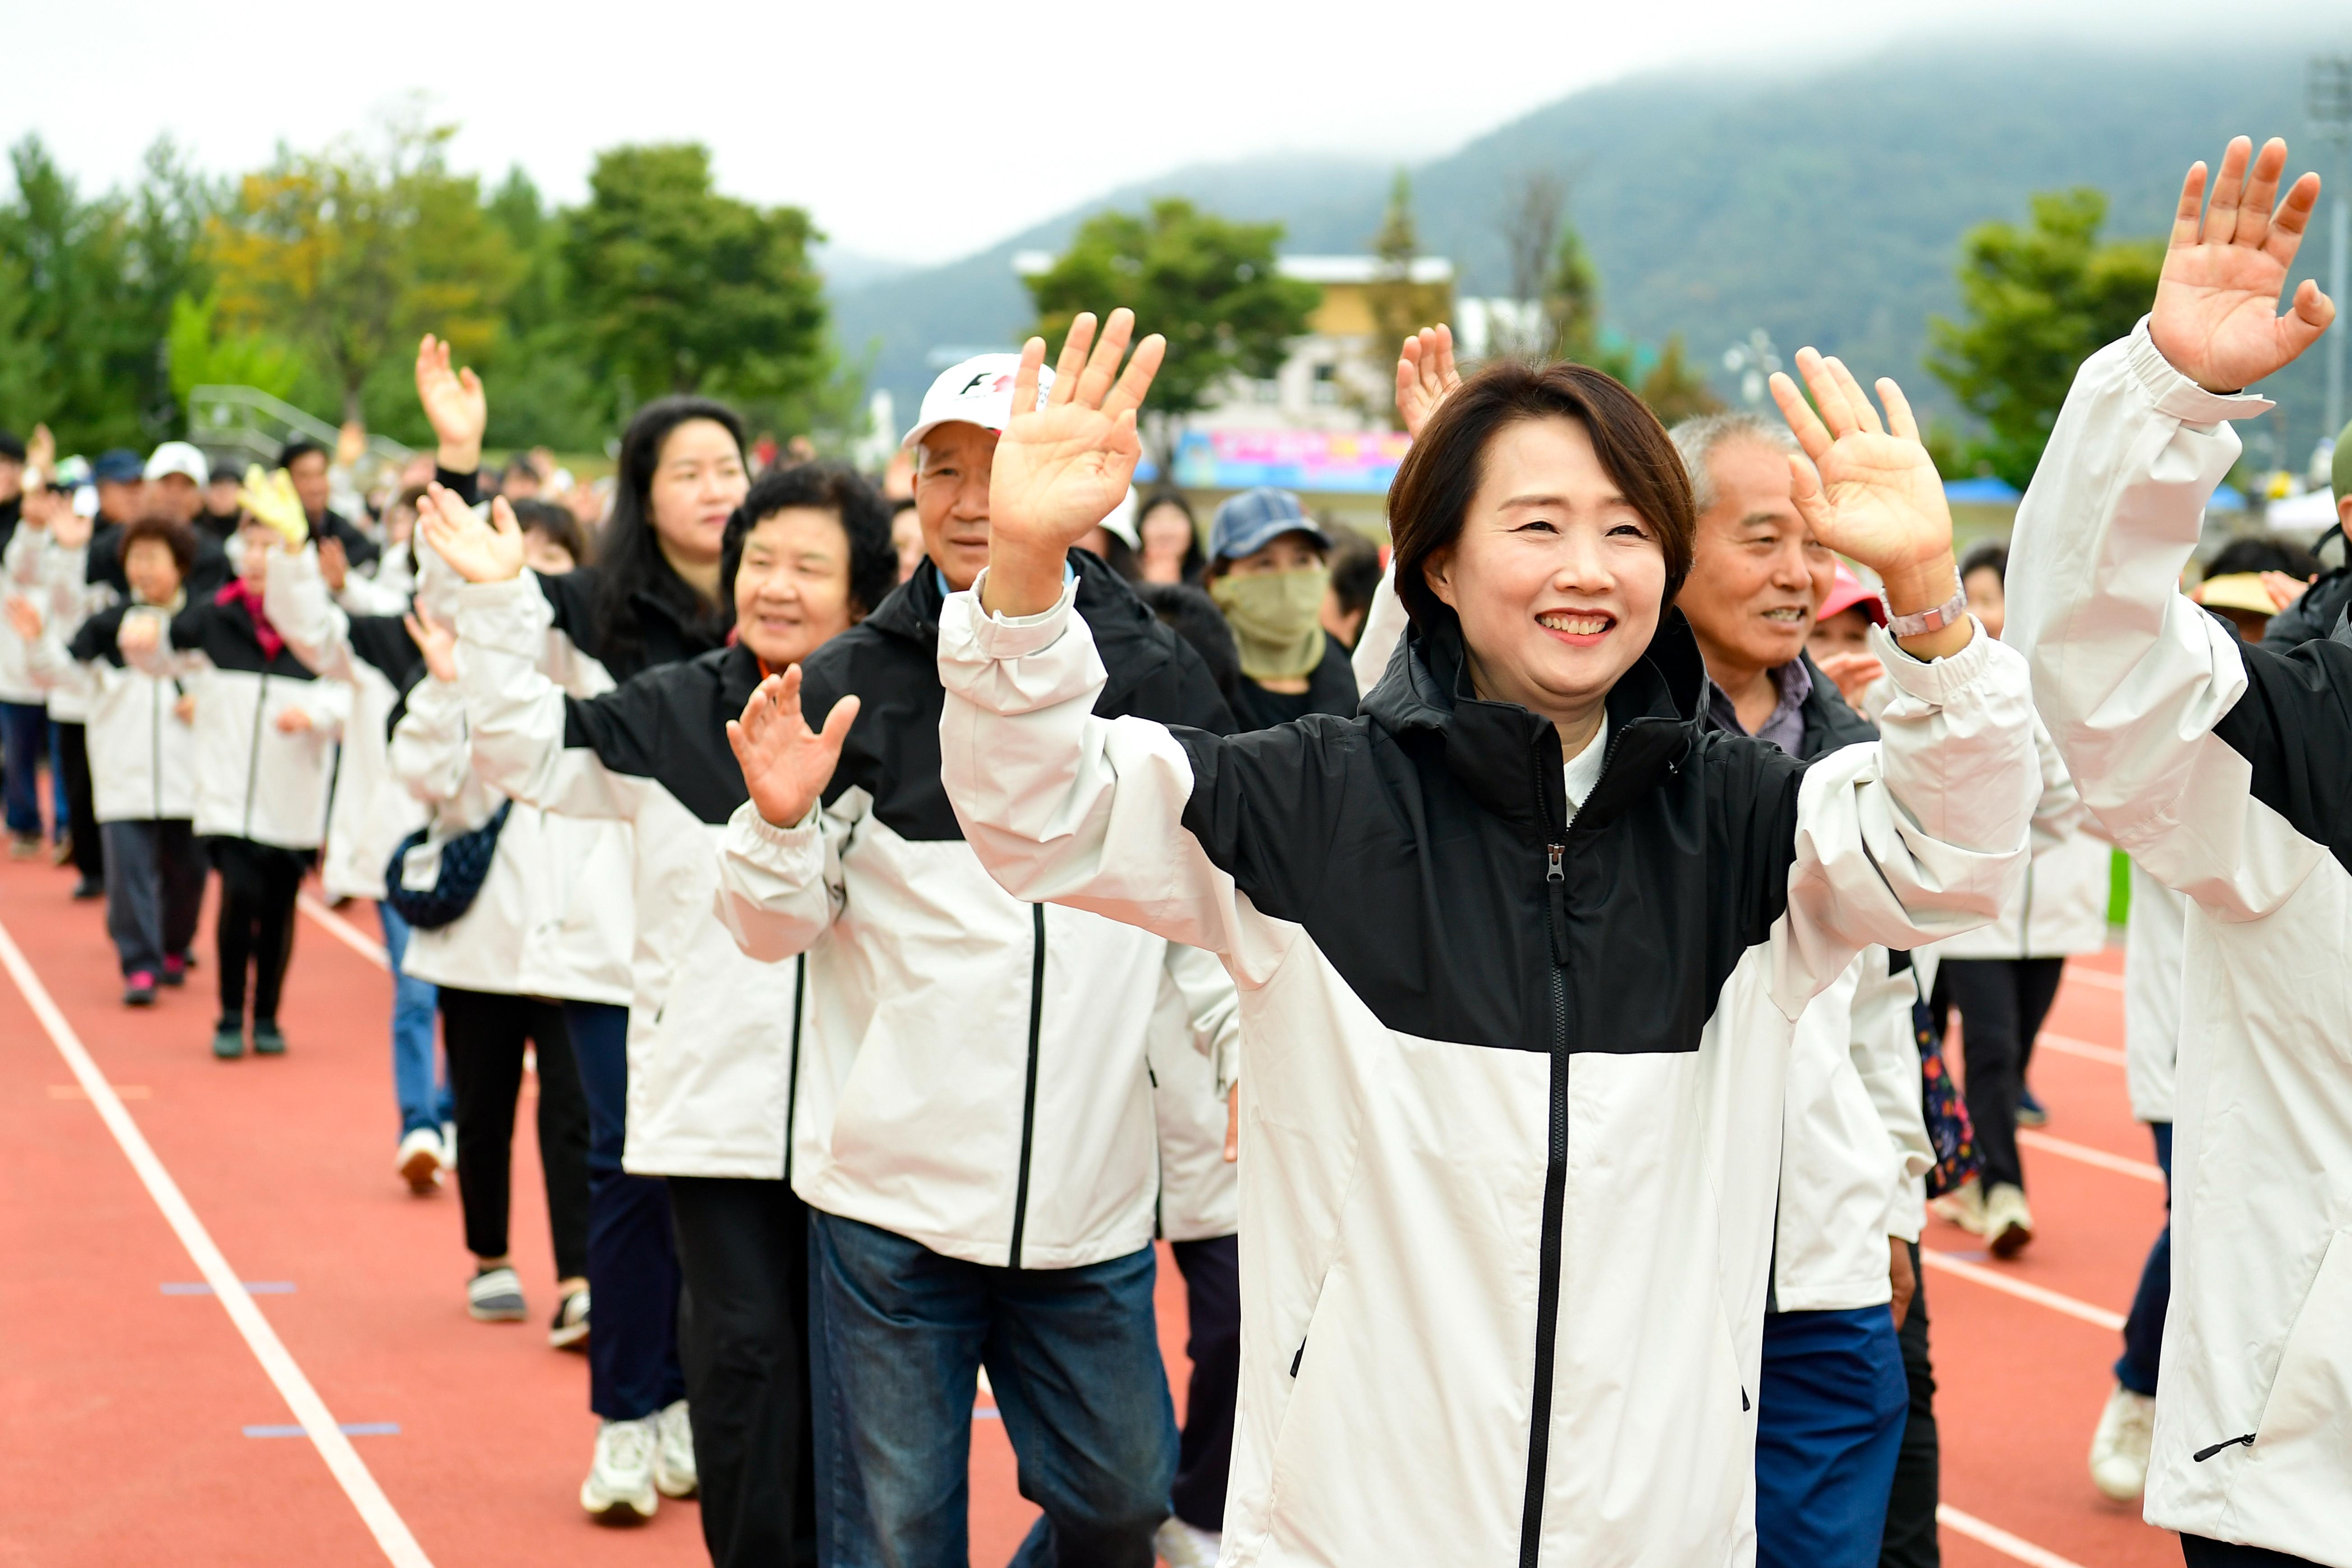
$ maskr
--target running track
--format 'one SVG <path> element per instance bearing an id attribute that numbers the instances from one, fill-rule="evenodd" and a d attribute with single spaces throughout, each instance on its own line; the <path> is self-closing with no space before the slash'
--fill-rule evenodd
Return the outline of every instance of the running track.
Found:
<path id="1" fill-rule="evenodd" d="M 1 1394 L 15 1504 L 0 1515 L 0 1564 L 306 1563 L 684 1565 L 704 1563 L 694 1504 L 669 1504 L 644 1529 L 609 1531 L 584 1521 L 574 1499 L 593 1443 L 583 1360 L 546 1348 L 551 1268 L 528 1115 L 519 1124 L 512 1243 L 535 1319 L 524 1327 L 473 1324 L 462 1310 L 467 1268 L 454 1192 L 415 1200 L 389 1170 L 394 1133 L 385 1033 L 390 982 L 372 955 L 373 910 L 355 904 L 338 921 L 306 898 L 282 1017 L 292 1048 L 284 1059 L 213 1062 L 209 925 L 191 986 L 144 1015 L 122 1009 L 100 904 L 69 901 L 69 872 L 13 862 L 0 870 L 0 1140 L 10 1152 L 0 1208 L 0 1317 L 12 1340 Z M 1990 1265 L 1966 1234 L 1936 1224 L 1927 1244 L 1946 1261 L 1927 1274 L 1944 1436 L 1945 1559 L 1956 1568 L 2172 1568 L 2178 1545 L 2090 1489 L 2084 1458 L 2141 1258 L 2163 1213 L 2147 1133 L 2129 1118 L 2120 1061 L 2119 955 L 2108 953 L 2072 971 L 2031 1074 L 2053 1122 L 2025 1155 L 2041 1237 L 2020 1264 Z M 974 1421 L 973 1563 L 997 1568 L 1029 1525 L 1000 1425 L 982 1413 Z M 1181 1287 L 1162 1258 L 1162 1338 L 1181 1400 Z"/>

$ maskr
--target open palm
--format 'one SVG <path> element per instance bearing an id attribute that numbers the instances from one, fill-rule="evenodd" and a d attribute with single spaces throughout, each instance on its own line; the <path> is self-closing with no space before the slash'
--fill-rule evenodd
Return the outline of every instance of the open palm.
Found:
<path id="1" fill-rule="evenodd" d="M 821 731 L 810 730 L 801 705 L 802 668 L 795 664 L 781 676 L 768 676 L 750 697 L 740 719 L 727 723 L 726 731 L 752 803 L 763 819 L 777 827 L 793 827 L 804 820 L 831 779 L 861 702 L 856 696 L 845 696 L 835 702 Z"/>
<path id="2" fill-rule="evenodd" d="M 415 367 L 415 381 L 419 400 L 441 446 L 455 452 L 472 452 L 478 462 L 478 451 L 487 423 L 487 400 L 482 384 L 470 367 L 452 368 L 450 344 L 428 333 L 421 339 Z"/>
<path id="3" fill-rule="evenodd" d="M 1455 359 L 1450 326 L 1443 324 L 1423 329 L 1403 342 L 1396 371 L 1395 405 L 1401 424 L 1408 436 L 1417 439 L 1439 404 L 1463 383 Z"/>
<path id="4" fill-rule="evenodd" d="M 479 516 L 455 493 L 437 484 L 430 486 L 418 504 L 418 526 L 427 544 L 466 582 L 478 584 L 507 581 L 520 575 L 525 562 L 524 542 L 511 509 L 502 496 L 493 500 L 488 521 Z"/>
<path id="5" fill-rule="evenodd" d="M 2277 303 L 2319 195 L 2319 176 L 2305 173 L 2273 208 L 2288 153 L 2284 142 L 2273 138 L 2254 156 L 2248 138 L 2238 137 L 2226 149 L 2210 205 L 2200 219 L 2208 171 L 2202 161 L 2191 166 L 2184 183 L 2150 320 L 2150 337 L 2169 363 L 2210 390 L 2233 391 L 2247 387 L 2290 363 L 2319 338 L 2334 318 L 2334 305 L 2309 279 L 2297 289 L 2291 310 L 2280 315 Z"/>
<path id="6" fill-rule="evenodd" d="M 1096 317 L 1087 312 L 1076 317 L 1042 407 L 1036 391 L 1045 347 L 1041 338 L 1025 344 L 1013 399 L 1013 413 L 995 449 L 990 489 L 991 543 L 1058 552 L 1076 542 L 1124 499 L 1141 455 L 1136 415 L 1164 353 L 1164 339 L 1155 334 L 1138 346 L 1123 374 L 1118 369 L 1134 329 L 1133 312 L 1123 308 L 1113 311 L 1098 342 L 1095 342 Z"/>
<path id="7" fill-rule="evenodd" d="M 1885 424 L 1843 363 L 1809 348 L 1799 351 L 1797 363 L 1820 411 L 1817 416 L 1787 374 L 1776 372 L 1770 384 L 1776 402 L 1813 467 L 1794 462 L 1794 501 L 1819 542 L 1889 578 L 1949 553 L 1951 535 L 1950 515 L 1939 475 L 1923 444 L 1911 409 L 1896 384 L 1884 377 L 1876 384 L 1886 409 Z"/>

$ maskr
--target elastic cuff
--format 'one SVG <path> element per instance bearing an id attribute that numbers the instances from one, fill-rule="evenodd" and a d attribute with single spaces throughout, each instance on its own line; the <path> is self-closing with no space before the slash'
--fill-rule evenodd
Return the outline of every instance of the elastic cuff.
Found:
<path id="1" fill-rule="evenodd" d="M 819 835 L 823 804 L 820 798 L 798 823 L 789 826 L 780 827 L 767 821 L 752 802 L 747 800 L 735 810 L 729 821 L 729 832 L 743 832 L 760 843 L 787 853 L 805 853 Z"/>
<path id="2" fill-rule="evenodd" d="M 2233 419 L 2252 417 L 2268 411 L 2274 405 L 2270 399 L 2250 392 L 2224 394 L 2208 390 L 2182 374 L 2168 361 L 2153 342 L 2146 315 L 2137 322 L 2129 340 L 2126 358 L 2132 374 L 2159 412 L 2191 425 L 2209 426 Z"/>
<path id="3" fill-rule="evenodd" d="M 1965 647 L 1948 656 L 1924 661 L 1907 651 L 1881 627 L 1873 626 L 1868 634 L 1889 679 L 1906 694 L 1939 705 L 1952 693 L 1976 680 L 1994 656 L 1990 650 L 1996 642 L 1973 615 L 1969 616 L 1975 633 Z"/>
<path id="4" fill-rule="evenodd" d="M 950 607 L 960 601 L 969 601 L 967 613 L 973 645 L 984 658 L 1002 660 L 1016 659 L 1049 648 L 1062 635 L 1075 603 L 1076 577 L 1066 574 L 1060 595 L 1053 605 L 1035 615 L 1015 617 L 988 613 L 982 608 L 980 596 L 987 576 L 985 568 L 971 589 L 950 598 Z"/>

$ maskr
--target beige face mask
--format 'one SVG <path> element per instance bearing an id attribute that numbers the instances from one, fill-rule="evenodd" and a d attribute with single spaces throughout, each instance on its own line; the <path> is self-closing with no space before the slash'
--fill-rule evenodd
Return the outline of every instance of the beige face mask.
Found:
<path id="1" fill-rule="evenodd" d="M 1223 575 L 1210 581 L 1208 590 L 1223 613 L 1235 639 L 1244 674 L 1254 680 L 1298 679 L 1309 675 L 1323 658 L 1326 637 L 1318 620 L 1329 580 L 1327 567 L 1318 564 L 1289 571 Z"/>

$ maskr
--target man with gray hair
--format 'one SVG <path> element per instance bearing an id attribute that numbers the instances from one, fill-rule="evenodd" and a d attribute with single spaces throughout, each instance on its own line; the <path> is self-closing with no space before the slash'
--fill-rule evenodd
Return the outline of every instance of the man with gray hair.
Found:
<path id="1" fill-rule="evenodd" d="M 1791 1048 L 1773 1266 L 1768 1291 L 1757 1414 L 1757 1524 L 1759 1568 L 1859 1568 L 1933 1562 L 1937 1467 L 1924 1305 L 1917 1301 L 1916 1243 L 1924 1217 L 1912 1180 L 1929 1164 L 1909 1003 L 1916 997 L 1907 958 L 1874 946 L 1801 1016 Z M 1804 651 L 1820 607 L 1835 583 L 1836 556 L 1812 538 L 1792 499 L 1804 463 L 1783 425 L 1737 411 L 1686 420 L 1669 431 L 1691 478 L 1696 516 L 1691 571 L 1675 601 L 1693 630 L 1710 678 L 1709 717 L 1717 727 L 1770 741 L 1806 761 L 1876 737 Z"/>

